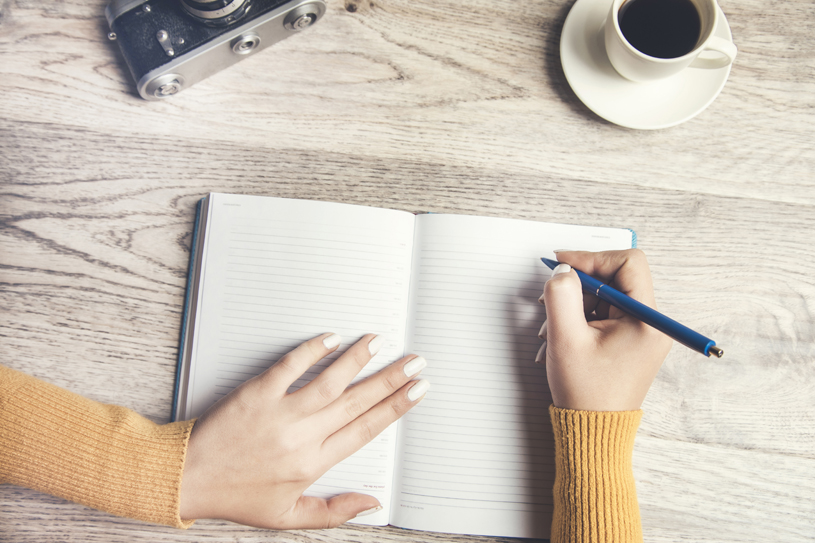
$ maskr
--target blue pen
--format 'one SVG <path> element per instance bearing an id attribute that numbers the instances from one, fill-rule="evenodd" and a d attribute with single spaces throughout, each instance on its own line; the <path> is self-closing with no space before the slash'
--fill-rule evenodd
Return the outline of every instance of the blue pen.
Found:
<path id="1" fill-rule="evenodd" d="M 714 341 L 673 320 L 594 278 L 580 271 L 575 269 L 584 291 L 588 292 L 660 331 L 677 341 L 709 357 L 712 354 L 719 358 L 723 357 L 723 350 L 717 346 Z M 540 258 L 551 270 L 561 263 L 551 259 Z"/>

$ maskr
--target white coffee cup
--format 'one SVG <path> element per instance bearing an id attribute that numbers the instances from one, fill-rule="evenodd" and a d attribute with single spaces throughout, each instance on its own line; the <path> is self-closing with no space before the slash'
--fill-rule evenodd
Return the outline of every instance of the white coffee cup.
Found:
<path id="1" fill-rule="evenodd" d="M 733 62 L 737 53 L 737 49 L 733 42 L 715 35 L 716 28 L 720 21 L 719 10 L 716 0 L 691 0 L 699 15 L 701 26 L 700 36 L 695 46 L 690 52 L 676 58 L 660 58 L 647 55 L 631 45 L 622 33 L 619 18 L 620 9 L 627 0 L 613 0 L 604 28 L 606 52 L 611 63 L 618 73 L 627 79 L 637 82 L 646 82 L 666 78 L 688 68 L 715 69 L 724 67 Z"/>

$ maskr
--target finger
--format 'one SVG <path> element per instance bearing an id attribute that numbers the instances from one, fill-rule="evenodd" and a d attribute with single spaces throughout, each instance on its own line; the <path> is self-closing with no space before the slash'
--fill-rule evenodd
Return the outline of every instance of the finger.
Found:
<path id="1" fill-rule="evenodd" d="M 320 360 L 337 349 L 341 342 L 341 336 L 331 333 L 326 333 L 303 343 L 282 357 L 270 368 L 258 376 L 258 380 L 276 394 L 284 395 L 290 386 L 310 368 Z"/>
<path id="2" fill-rule="evenodd" d="M 538 335 L 538 338 L 545 340 L 546 340 L 547 330 L 547 321 L 544 321 Z"/>
<path id="3" fill-rule="evenodd" d="M 379 350 L 384 342 L 384 337 L 372 334 L 367 334 L 344 353 L 311 382 L 292 394 L 287 399 L 291 407 L 302 414 L 312 414 L 330 404 L 340 397 L 354 378 Z"/>
<path id="4" fill-rule="evenodd" d="M 329 466 L 333 465 L 349 456 L 368 443 L 386 428 L 422 400 L 431 383 L 425 380 L 411 381 L 393 394 L 344 427 L 327 438 L 322 444 L 323 458 Z"/>
<path id="5" fill-rule="evenodd" d="M 573 340 L 581 335 L 589 332 L 585 315 L 583 310 L 582 287 L 576 273 L 572 271 L 568 264 L 560 264 L 553 272 L 553 276 L 545 283 L 544 293 L 547 309 L 547 345 L 556 345 L 562 342 Z"/>
<path id="6" fill-rule="evenodd" d="M 546 356 L 547 342 L 548 341 L 544 340 L 536 355 L 535 362 L 537 364 L 545 365 L 546 361 Z"/>
<path id="7" fill-rule="evenodd" d="M 584 314 L 588 316 L 589 315 L 597 311 L 600 303 L 603 303 L 598 297 L 593 294 L 583 291 L 583 306 Z"/>
<path id="8" fill-rule="evenodd" d="M 543 342 L 536 355 L 535 360 L 535 364 L 545 364 L 546 353 L 547 339 L 547 326 L 548 318 L 543 324 L 539 332 L 538 337 L 543 340 Z"/>
<path id="9" fill-rule="evenodd" d="M 381 504 L 374 497 L 357 493 L 345 493 L 327 500 L 321 498 L 301 496 L 289 512 L 276 522 L 273 528 L 278 529 L 317 529 L 334 528 L 356 517 L 362 513 L 375 512 L 371 510 L 381 510 Z"/>
<path id="10" fill-rule="evenodd" d="M 423 357 L 410 355 L 392 364 L 386 368 L 348 389 L 335 401 L 315 415 L 313 422 L 319 428 L 323 428 L 330 434 L 345 426 L 369 410 L 383 400 L 393 394 L 417 375 L 428 365 Z"/>
<path id="11" fill-rule="evenodd" d="M 583 295 L 583 301 L 584 313 L 587 317 L 595 311 L 598 305 L 602 301 L 593 294 L 584 292 Z M 541 304 L 545 306 L 545 299 L 542 293 L 538 300 Z"/>
<path id="12" fill-rule="evenodd" d="M 639 248 L 619 251 L 593 252 L 571 251 L 559 251 L 556 255 L 559 261 L 567 263 L 587 274 L 599 279 L 631 297 L 654 308 L 655 303 L 652 280 L 646 257 Z"/>
<path id="13" fill-rule="evenodd" d="M 595 312 L 596 319 L 600 320 L 604 320 L 610 318 L 619 318 L 627 314 L 611 305 L 606 302 L 601 300 L 597 305 Z"/>

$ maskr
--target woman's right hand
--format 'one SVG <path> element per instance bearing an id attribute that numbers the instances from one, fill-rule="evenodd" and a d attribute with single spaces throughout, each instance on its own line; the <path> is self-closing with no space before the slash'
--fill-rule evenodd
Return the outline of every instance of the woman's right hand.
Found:
<path id="1" fill-rule="evenodd" d="M 570 265 L 596 278 L 648 306 L 656 308 L 650 271 L 644 253 L 636 249 L 631 250 L 600 252 L 559 251 L 556 256 L 561 263 L 547 282 L 541 300 L 546 306 L 547 319 L 539 336 L 545 340 L 536 361 L 545 364 L 554 405 L 560 408 L 593 411 L 627 411 L 640 409 L 648 390 L 672 345 L 672 340 L 664 334 L 594 296 L 582 291 L 580 280 Z"/>

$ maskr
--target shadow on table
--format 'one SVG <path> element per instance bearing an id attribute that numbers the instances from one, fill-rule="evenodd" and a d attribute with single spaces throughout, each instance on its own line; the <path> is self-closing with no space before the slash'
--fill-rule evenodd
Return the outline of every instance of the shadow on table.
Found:
<path id="1" fill-rule="evenodd" d="M 112 53 L 114 66 L 112 71 L 118 76 L 117 80 L 124 83 L 128 96 L 142 100 L 136 89 L 136 85 L 126 63 L 118 44 L 115 40 L 105 39 L 99 42 Z M 98 29 L 99 35 L 106 37 L 111 31 L 106 19 L 104 15 L 98 19 Z"/>
<path id="2" fill-rule="evenodd" d="M 594 113 L 580 100 L 571 88 L 564 74 L 560 54 L 560 40 L 565 21 L 571 9 L 575 2 L 570 2 L 560 7 L 559 11 L 552 18 L 547 21 L 547 26 L 542 29 L 542 35 L 544 39 L 544 49 L 543 68 L 553 88 L 561 100 L 570 106 L 573 111 L 585 119 L 605 125 L 611 126 L 612 124 Z"/>
<path id="3" fill-rule="evenodd" d="M 522 445 L 524 469 L 528 474 L 524 484 L 528 505 L 540 513 L 534 516 L 532 532 L 549 534 L 552 518 L 553 488 L 555 476 L 555 462 L 553 433 L 548 411 L 551 400 L 545 367 L 534 363 L 538 345 L 536 331 L 545 318 L 545 308 L 535 300 L 524 296 L 513 296 L 506 305 L 505 310 L 511 317 L 512 343 L 515 347 L 509 358 L 515 374 L 516 399 L 522 407 L 520 421 L 524 428 L 524 439 Z M 536 281 L 523 285 L 519 290 L 523 292 L 540 290 L 542 283 Z"/>

